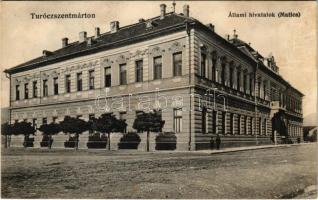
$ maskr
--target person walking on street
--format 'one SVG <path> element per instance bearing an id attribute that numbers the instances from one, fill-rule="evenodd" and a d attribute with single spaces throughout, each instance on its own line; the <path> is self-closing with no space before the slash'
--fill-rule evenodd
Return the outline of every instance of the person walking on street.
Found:
<path id="1" fill-rule="evenodd" d="M 217 134 L 216 139 L 216 147 L 218 151 L 220 148 L 221 143 L 221 139 L 219 135 L 220 134 Z"/>

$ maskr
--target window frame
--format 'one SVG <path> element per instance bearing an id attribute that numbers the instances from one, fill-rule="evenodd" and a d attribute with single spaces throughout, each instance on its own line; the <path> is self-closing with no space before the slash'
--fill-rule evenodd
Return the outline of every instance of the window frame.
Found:
<path id="1" fill-rule="evenodd" d="M 161 55 L 159 56 L 153 57 L 153 80 L 157 80 L 162 79 L 162 68 L 163 64 L 162 62 L 163 60 Z M 160 59 L 160 65 L 157 63 L 156 62 L 157 59 Z M 160 70 L 158 69 L 156 68 L 160 68 Z M 158 72 L 159 74 L 156 73 Z"/>
<path id="2" fill-rule="evenodd" d="M 59 94 L 59 90 L 58 77 L 54 77 L 53 80 L 53 89 L 54 95 L 58 95 Z"/>
<path id="3" fill-rule="evenodd" d="M 25 83 L 24 86 L 24 99 L 29 99 L 29 83 Z"/>
<path id="4" fill-rule="evenodd" d="M 42 81 L 43 85 L 43 97 L 47 97 L 48 95 L 48 79 L 45 79 Z"/>
<path id="5" fill-rule="evenodd" d="M 182 76 L 182 60 L 183 62 L 182 58 L 183 54 L 182 56 L 182 51 L 178 51 L 180 52 L 176 52 L 172 54 L 172 58 L 173 70 L 173 77 Z M 180 56 L 180 59 L 179 60 L 175 58 L 178 56 Z"/>
<path id="6" fill-rule="evenodd" d="M 183 128 L 183 119 L 182 121 L 183 116 L 181 115 L 183 115 L 182 108 L 174 108 L 173 111 L 173 129 L 175 133 L 181 133 Z"/>
<path id="7" fill-rule="evenodd" d="M 111 69 L 112 69 L 111 66 L 106 66 L 108 67 L 104 67 L 104 86 L 107 87 L 111 87 L 112 83 L 111 85 L 112 78 L 112 76 Z M 108 77 L 109 79 L 109 86 L 108 83 Z M 109 68 L 109 73 L 107 72 L 108 70 Z"/>
<path id="8" fill-rule="evenodd" d="M 82 72 L 78 72 L 77 74 L 76 72 L 76 81 L 77 89 L 78 93 L 79 91 L 83 91 L 83 76 L 82 78 L 83 74 Z"/>
<path id="9" fill-rule="evenodd" d="M 119 84 L 122 85 L 127 85 L 127 63 L 121 63 L 123 64 L 119 64 Z M 123 67 L 124 69 L 124 70 L 122 69 Z"/>
<path id="10" fill-rule="evenodd" d="M 141 58 L 140 60 L 136 60 L 135 63 L 135 81 L 136 83 L 141 82 L 143 82 L 143 61 Z M 141 65 L 138 64 L 142 63 L 141 64 Z"/>
<path id="11" fill-rule="evenodd" d="M 71 76 L 72 75 L 69 74 L 65 75 L 65 93 L 71 93 Z"/>
<path id="12" fill-rule="evenodd" d="M 89 90 L 91 90 L 95 89 L 95 70 L 93 69 L 88 71 L 88 76 Z"/>

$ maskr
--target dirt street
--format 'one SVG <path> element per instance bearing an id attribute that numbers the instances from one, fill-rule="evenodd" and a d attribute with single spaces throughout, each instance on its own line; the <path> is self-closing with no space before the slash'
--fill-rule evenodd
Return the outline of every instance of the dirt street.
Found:
<path id="1" fill-rule="evenodd" d="M 97 151 L 80 150 L 76 152 L 72 150 L 20 149 L 14 148 L 7 150 L 2 149 L 2 183 L 1 197 L 6 198 L 270 198 L 317 197 L 317 177 L 317 148 L 316 143 L 286 147 L 254 150 L 211 155 L 198 152 L 155 152 L 151 153 L 128 151 L 113 151 L 109 152 L 105 150 Z M 306 196 L 306 192 L 310 189 L 310 196 Z"/>

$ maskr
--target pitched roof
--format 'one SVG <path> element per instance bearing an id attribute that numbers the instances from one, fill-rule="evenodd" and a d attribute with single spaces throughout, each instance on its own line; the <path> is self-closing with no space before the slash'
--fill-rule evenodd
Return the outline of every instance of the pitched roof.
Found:
<path id="1" fill-rule="evenodd" d="M 153 18 L 134 24 L 122 27 L 118 31 L 114 33 L 108 32 L 102 34 L 97 38 L 92 38 L 93 40 L 92 44 L 88 46 L 87 41 L 81 42 L 77 41 L 68 45 L 65 47 L 51 52 L 46 56 L 41 56 L 6 70 L 4 72 L 10 73 L 14 73 L 28 69 L 41 66 L 52 63 L 67 59 L 71 56 L 80 56 L 84 51 L 86 55 L 88 54 L 97 52 L 103 50 L 109 49 L 120 46 L 120 43 L 124 43 L 126 44 L 133 41 L 135 39 L 139 41 L 148 39 L 150 37 L 158 37 L 163 35 L 162 32 L 167 31 L 171 28 L 175 28 L 169 32 L 174 31 L 178 31 L 177 27 L 181 25 L 185 25 L 186 20 L 190 22 L 195 20 L 191 18 L 186 17 L 181 14 L 168 13 L 162 20 L 158 17 Z M 151 28 L 147 28 L 145 24 L 151 20 L 153 26 Z"/>

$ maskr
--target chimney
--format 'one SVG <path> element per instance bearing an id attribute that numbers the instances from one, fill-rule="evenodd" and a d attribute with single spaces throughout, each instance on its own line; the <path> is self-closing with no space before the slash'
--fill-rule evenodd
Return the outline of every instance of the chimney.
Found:
<path id="1" fill-rule="evenodd" d="M 51 53 L 53 52 L 51 52 L 47 50 L 43 50 L 42 55 L 45 57 L 53 54 Z"/>
<path id="2" fill-rule="evenodd" d="M 160 7 L 160 19 L 164 19 L 164 18 L 166 14 L 166 4 L 161 4 Z"/>
<path id="3" fill-rule="evenodd" d="M 189 4 L 188 6 L 187 4 L 183 6 L 183 14 L 185 17 L 189 17 Z"/>
<path id="4" fill-rule="evenodd" d="M 210 23 L 206 25 L 208 28 L 214 32 L 214 25 Z"/>
<path id="5" fill-rule="evenodd" d="M 141 22 L 145 22 L 145 19 L 141 18 L 139 20 L 140 24 Z"/>
<path id="6" fill-rule="evenodd" d="M 93 44 L 93 38 L 91 37 L 90 36 L 87 40 L 87 45 L 90 46 Z"/>
<path id="7" fill-rule="evenodd" d="M 114 33 L 118 31 L 119 29 L 119 21 L 112 21 L 110 24 L 111 29 L 111 33 Z"/>
<path id="8" fill-rule="evenodd" d="M 227 34 L 227 39 L 229 42 L 230 38 L 230 34 Z"/>
<path id="9" fill-rule="evenodd" d="M 99 27 L 95 27 L 95 36 L 93 37 L 98 38 L 100 35 L 100 28 Z"/>
<path id="10" fill-rule="evenodd" d="M 83 31 L 79 33 L 79 42 L 84 42 L 87 38 L 87 32 Z"/>
<path id="11" fill-rule="evenodd" d="M 68 38 L 62 38 L 62 46 L 63 48 L 67 46 L 68 46 Z"/>

